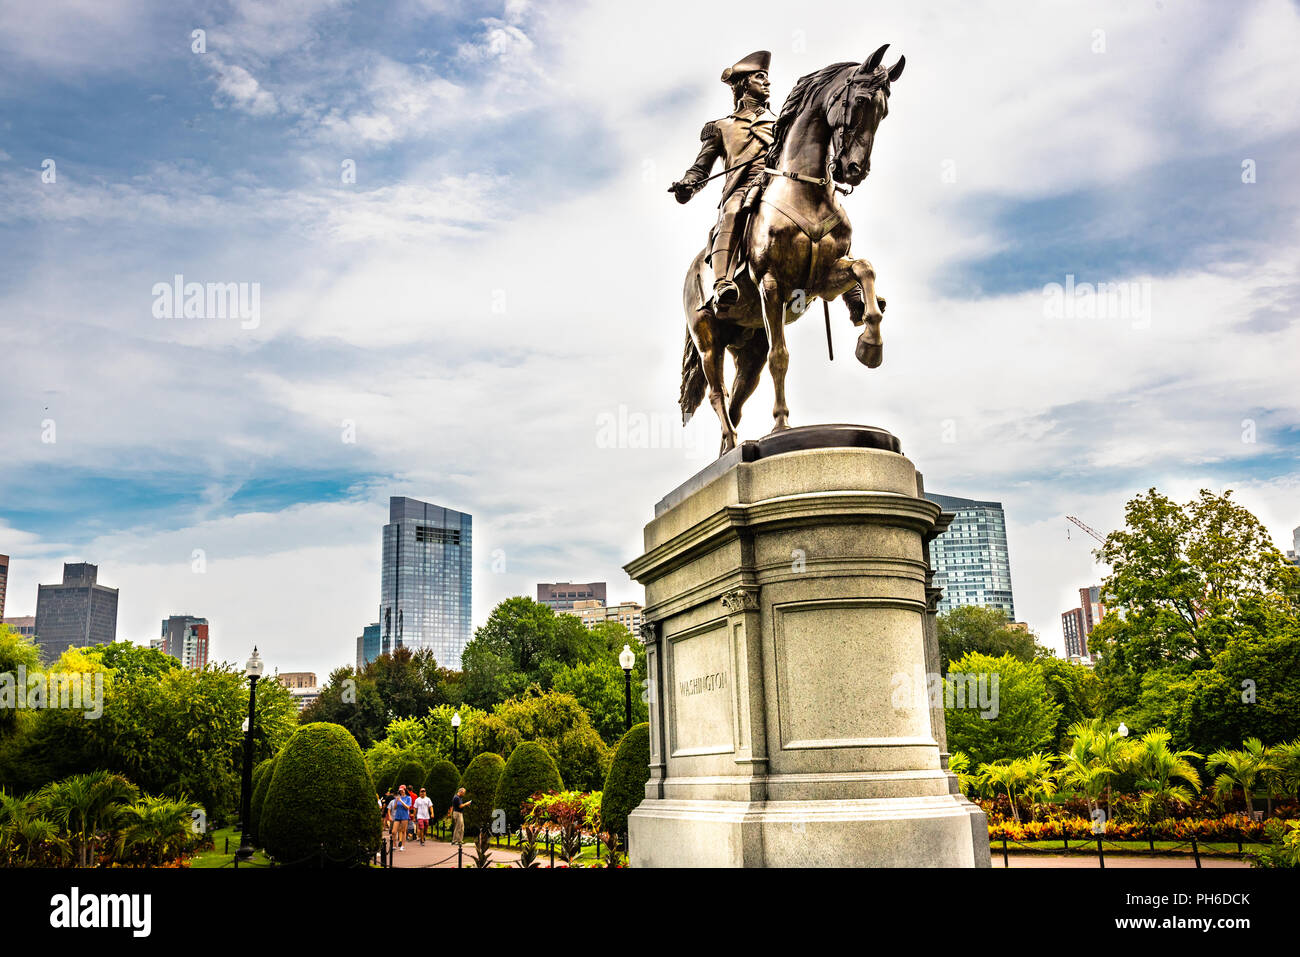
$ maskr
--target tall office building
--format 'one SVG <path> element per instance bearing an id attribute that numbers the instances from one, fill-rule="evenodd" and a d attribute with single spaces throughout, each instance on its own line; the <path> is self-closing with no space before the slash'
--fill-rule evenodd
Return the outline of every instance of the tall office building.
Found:
<path id="1" fill-rule="evenodd" d="M 389 523 L 383 528 L 380 621 L 382 654 L 404 647 L 414 651 L 429 648 L 440 666 L 458 670 L 461 666 L 461 653 L 471 636 L 472 548 L 472 517 L 468 514 L 406 497 L 391 497 Z"/>
<path id="2" fill-rule="evenodd" d="M 1093 585 L 1079 589 L 1080 607 L 1062 613 L 1062 630 L 1067 657 L 1090 658 L 1088 640 L 1092 632 L 1103 616 L 1106 610 L 1100 599 L 1100 586 Z"/>
<path id="3" fill-rule="evenodd" d="M 1294 564 L 1300 566 L 1300 526 L 1293 530 L 1293 549 L 1286 552 L 1286 557 Z"/>
<path id="4" fill-rule="evenodd" d="M 5 555 L 0 555 L 0 620 L 4 619 L 5 600 L 6 596 L 9 560 L 9 556 Z"/>
<path id="5" fill-rule="evenodd" d="M 173 615 L 161 621 L 161 635 L 158 643 L 151 642 L 151 647 L 155 647 L 167 654 L 180 660 L 184 667 L 194 670 L 201 670 L 208 662 L 209 628 L 208 620 L 190 615 Z"/>
<path id="6" fill-rule="evenodd" d="M 559 582 L 557 583 L 538 583 L 537 588 L 537 602 L 546 605 L 556 612 L 569 611 L 574 608 L 577 601 L 598 601 L 603 605 L 606 601 L 607 584 L 603 582 L 579 583 Z"/>
<path id="7" fill-rule="evenodd" d="M 64 563 L 62 584 L 39 584 L 36 617 L 37 642 L 43 661 L 51 662 L 69 648 L 112 643 L 115 639 L 118 603 L 118 590 L 97 583 L 97 566 L 89 563 Z"/>
<path id="8" fill-rule="evenodd" d="M 1000 502 L 980 501 L 928 492 L 924 496 L 955 516 L 947 530 L 930 544 L 931 559 L 934 570 L 934 584 L 944 590 L 938 607 L 941 612 L 963 605 L 978 605 L 1002 609 L 1010 621 L 1015 620 L 1004 511 Z"/>
<path id="9" fill-rule="evenodd" d="M 362 635 L 357 638 L 356 669 L 359 673 L 371 662 L 378 658 L 381 653 L 381 630 L 378 622 L 364 627 Z"/>

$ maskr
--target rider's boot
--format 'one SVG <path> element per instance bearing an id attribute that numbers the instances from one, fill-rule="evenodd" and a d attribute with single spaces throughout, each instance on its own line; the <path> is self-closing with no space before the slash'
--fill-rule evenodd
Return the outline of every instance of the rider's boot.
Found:
<path id="1" fill-rule="evenodd" d="M 718 306 L 727 307 L 736 304 L 739 299 L 739 290 L 736 284 L 731 278 L 733 259 L 732 241 L 734 232 L 735 213 L 724 212 L 714 239 L 710 255 L 710 265 L 715 276 L 714 299 Z"/>

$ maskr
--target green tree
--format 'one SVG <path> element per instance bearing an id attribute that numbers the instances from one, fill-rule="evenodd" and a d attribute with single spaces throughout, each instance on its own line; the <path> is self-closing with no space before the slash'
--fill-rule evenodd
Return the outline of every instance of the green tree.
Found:
<path id="1" fill-rule="evenodd" d="M 1067 747 L 1070 726 L 1099 717 L 1102 697 L 1100 680 L 1096 676 L 1094 669 L 1059 659 L 1044 648 L 1035 660 L 1044 677 L 1048 693 L 1060 708 L 1051 746 L 1056 753 Z"/>
<path id="2" fill-rule="evenodd" d="M 536 741 L 525 741 L 515 748 L 505 766 L 498 783 L 494 807 L 504 810 L 507 826 L 512 830 L 519 827 L 523 820 L 522 804 L 533 794 L 564 790 L 561 775 L 548 751 Z"/>
<path id="3" fill-rule="evenodd" d="M 649 780 L 650 740 L 650 725 L 644 722 L 633 726 L 618 743 L 601 795 L 600 815 L 601 829 L 618 836 L 627 832 L 629 814 L 644 800 L 646 784 Z"/>
<path id="4" fill-rule="evenodd" d="M 69 836 L 77 866 L 90 867 L 92 855 L 107 837 L 107 832 L 117 824 L 125 806 L 139 799 L 139 788 L 120 775 L 102 770 L 82 775 L 75 775 L 46 785 L 37 795 L 36 801 L 44 814 L 63 827 Z"/>
<path id="5" fill-rule="evenodd" d="M 345 867 L 356 864 L 360 856 L 378 850 L 381 828 L 374 797 L 376 792 L 359 747 L 352 735 L 334 723 L 303 724 L 293 735 L 276 759 L 260 822 L 264 847 L 283 865 L 304 863 L 310 866 Z M 311 795 L 310 807 L 305 810 L 304 795 Z"/>
<path id="6" fill-rule="evenodd" d="M 467 833 L 477 834 L 481 829 L 491 827 L 498 783 L 506 763 L 500 754 L 485 752 L 476 756 L 470 763 L 461 780 L 461 786 L 466 789 L 465 799 L 471 802 L 463 813 Z"/>
<path id="7" fill-rule="evenodd" d="M 259 763 L 255 768 L 252 777 L 252 788 L 250 798 L 249 826 L 248 831 L 250 839 L 260 845 L 261 839 L 259 828 L 266 795 L 270 785 L 274 769 L 274 758 L 268 758 Z"/>
<path id="8" fill-rule="evenodd" d="M 525 694 L 502 703 L 476 724 L 476 743 L 507 757 L 524 741 L 536 742 L 546 749 L 556 763 L 563 779 L 574 789 L 587 791 L 600 789 L 608 771 L 611 752 L 592 724 L 590 716 L 573 695 L 559 692 L 540 692 L 534 687 Z"/>
<path id="9" fill-rule="evenodd" d="M 994 657 L 1007 655 L 1025 662 L 1032 661 L 1039 648 L 1032 633 L 1011 623 L 1001 609 L 964 604 L 938 615 L 937 626 L 941 674 L 947 674 L 952 662 L 970 653 L 976 653 Z"/>
<path id="10" fill-rule="evenodd" d="M 589 632 L 578 617 L 566 614 L 556 615 L 553 610 L 521 595 L 500 602 L 462 653 L 463 677 L 461 687 L 466 702 L 485 709 L 519 694 L 534 683 L 544 690 L 551 688 L 556 673 L 567 665 L 596 660 L 609 651 L 610 631 L 603 627 Z"/>
<path id="11" fill-rule="evenodd" d="M 388 713 L 374 680 L 357 673 L 353 667 L 341 667 L 331 672 L 325 684 L 320 690 L 317 698 L 303 709 L 300 720 L 304 723 L 325 722 L 338 724 L 350 731 L 363 748 L 369 747 L 382 737 L 389 720 Z"/>
<path id="12" fill-rule="evenodd" d="M 1202 755 L 1191 751 L 1174 751 L 1169 748 L 1170 734 L 1162 728 L 1147 732 L 1129 753 L 1128 759 L 1137 776 L 1141 812 L 1148 823 L 1153 823 L 1172 803 L 1189 805 L 1200 788 L 1199 775 L 1189 759 L 1200 759 Z"/>
<path id="13" fill-rule="evenodd" d="M 1040 665 L 1033 662 L 1025 662 L 1008 655 L 993 657 L 977 653 L 969 653 L 953 663 L 945 682 L 945 717 L 950 751 L 963 751 L 976 766 L 1025 757 L 1049 745 L 1053 739 L 1061 708 L 1051 697 Z"/>
<path id="14" fill-rule="evenodd" d="M 555 676 L 553 691 L 572 694 L 588 712 L 597 731 L 606 743 L 616 743 L 626 731 L 626 676 L 615 656 L 563 667 Z M 643 699 L 645 664 L 644 648 L 637 642 L 628 644 L 637 653 L 637 664 L 632 671 L 632 712 L 633 724 L 649 720 L 648 705 Z"/>
<path id="15" fill-rule="evenodd" d="M 1243 793 L 1244 806 L 1247 814 L 1253 810 L 1254 793 L 1269 775 L 1275 771 L 1275 766 L 1260 739 L 1252 737 L 1245 741 L 1242 749 L 1236 750 L 1221 749 L 1209 755 L 1206 761 L 1207 770 L 1211 773 L 1218 772 L 1214 781 L 1214 792 L 1216 800 L 1221 804 L 1233 796 L 1234 788 L 1240 787 Z"/>
<path id="16" fill-rule="evenodd" d="M 1123 615 L 1107 614 L 1089 639 L 1099 658 L 1098 671 L 1106 688 L 1107 706 L 1111 711 L 1137 699 L 1142 676 L 1154 670 L 1175 667 L 1188 671 L 1212 665 L 1212 659 L 1253 615 L 1270 606 L 1275 614 L 1295 618 L 1300 598 L 1300 571 L 1285 560 L 1256 516 L 1231 500 L 1231 491 L 1218 495 L 1203 489 L 1197 498 L 1181 506 L 1152 488 L 1126 505 L 1126 528 L 1111 533 L 1096 555 L 1113 569 L 1103 583 L 1103 599 L 1108 607 L 1123 609 Z"/>
<path id="17" fill-rule="evenodd" d="M 454 796 L 461 783 L 461 777 L 459 772 L 451 761 L 444 759 L 438 761 L 431 767 L 424 784 L 428 796 L 432 803 L 431 815 L 434 821 L 440 820 L 447 814 Z"/>

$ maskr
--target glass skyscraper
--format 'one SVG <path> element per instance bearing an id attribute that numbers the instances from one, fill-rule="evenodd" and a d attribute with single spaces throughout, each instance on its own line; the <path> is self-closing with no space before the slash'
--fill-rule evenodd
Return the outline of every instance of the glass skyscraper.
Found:
<path id="1" fill-rule="evenodd" d="M 404 646 L 412 651 L 429 648 L 440 666 L 460 670 L 461 652 L 471 637 L 472 517 L 468 514 L 406 497 L 391 497 L 389 523 L 383 528 L 380 621 L 381 651 L 386 654 Z"/>
<path id="2" fill-rule="evenodd" d="M 1010 621 L 1015 620 L 1004 511 L 1000 502 L 980 501 L 926 492 L 925 497 L 956 516 L 947 530 L 930 544 L 935 586 L 942 588 L 943 592 L 938 608 L 941 613 L 961 605 L 978 605 L 1002 609 Z"/>

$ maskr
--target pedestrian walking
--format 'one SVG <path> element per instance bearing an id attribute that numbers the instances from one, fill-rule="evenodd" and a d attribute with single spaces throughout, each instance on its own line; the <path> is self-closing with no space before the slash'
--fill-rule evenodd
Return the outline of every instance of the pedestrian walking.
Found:
<path id="1" fill-rule="evenodd" d="M 452 843 L 457 844 L 463 844 L 464 832 L 464 825 L 463 808 L 468 807 L 472 802 L 464 799 L 466 788 L 460 787 L 452 799 L 451 812 L 453 823 L 453 832 Z"/>
<path id="2" fill-rule="evenodd" d="M 414 803 L 416 820 L 417 834 L 421 847 L 425 844 L 426 836 L 430 823 L 432 801 L 428 798 L 426 789 L 421 787 L 419 794 Z"/>
<path id="3" fill-rule="evenodd" d="M 407 793 L 406 786 L 401 785 L 389 806 L 389 810 L 392 822 L 392 837 L 391 842 L 399 851 L 404 850 L 404 844 L 411 814 L 411 800 Z"/>

